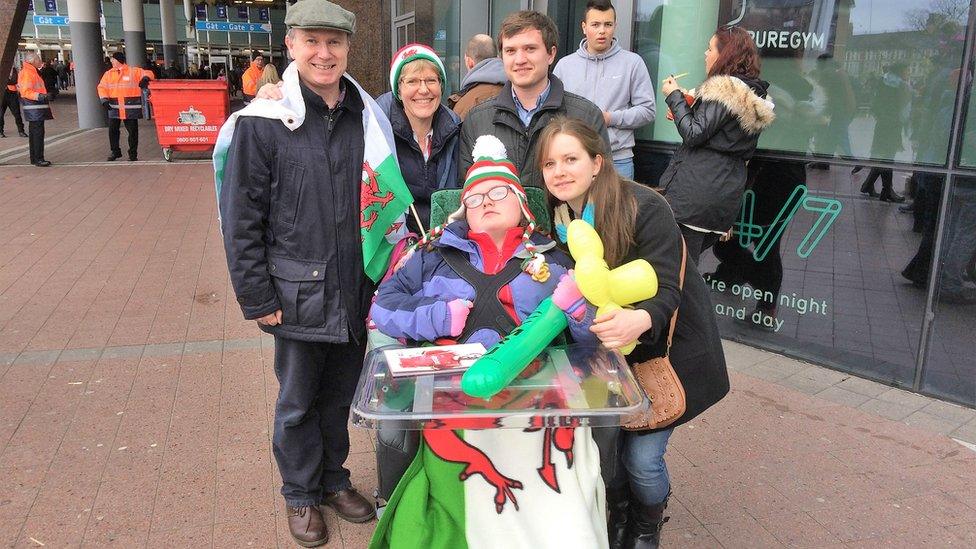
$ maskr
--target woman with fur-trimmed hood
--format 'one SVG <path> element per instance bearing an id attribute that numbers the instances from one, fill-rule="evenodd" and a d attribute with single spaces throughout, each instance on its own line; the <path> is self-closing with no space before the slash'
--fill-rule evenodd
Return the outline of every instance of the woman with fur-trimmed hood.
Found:
<path id="1" fill-rule="evenodd" d="M 688 246 L 689 257 L 697 264 L 699 256 L 731 228 L 739 211 L 747 175 L 746 162 L 753 156 L 761 132 L 774 121 L 773 104 L 767 97 L 768 83 L 759 78 L 760 62 L 758 51 L 749 33 L 738 27 L 722 27 L 711 37 L 705 56 L 705 66 L 708 77 L 698 89 L 686 93 L 679 88 L 673 76 L 665 80 L 661 88 L 683 142 L 660 179 L 660 184 L 679 224 Z"/>

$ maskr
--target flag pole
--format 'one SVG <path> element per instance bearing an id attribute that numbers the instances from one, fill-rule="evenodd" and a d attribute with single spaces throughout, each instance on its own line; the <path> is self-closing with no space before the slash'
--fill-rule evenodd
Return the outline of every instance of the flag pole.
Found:
<path id="1" fill-rule="evenodd" d="M 424 230 L 423 224 L 416 209 L 414 204 L 412 202 L 409 207 L 410 210 L 415 219 L 421 233 L 421 238 L 426 238 L 426 233 Z"/>

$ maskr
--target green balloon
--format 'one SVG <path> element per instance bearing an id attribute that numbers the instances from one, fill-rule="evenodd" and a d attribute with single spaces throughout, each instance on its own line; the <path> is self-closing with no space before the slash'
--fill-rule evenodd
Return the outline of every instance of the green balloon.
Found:
<path id="1" fill-rule="evenodd" d="M 550 298 L 546 298 L 525 321 L 475 362 L 462 376 L 461 385 L 462 391 L 467 395 L 488 400 L 505 388 L 551 343 L 553 339 L 565 330 L 568 325 L 564 312 L 555 305 Z"/>

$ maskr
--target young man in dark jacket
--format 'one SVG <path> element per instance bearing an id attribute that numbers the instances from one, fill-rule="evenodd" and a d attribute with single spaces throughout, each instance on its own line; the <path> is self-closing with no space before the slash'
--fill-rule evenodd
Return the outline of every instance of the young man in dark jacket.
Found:
<path id="1" fill-rule="evenodd" d="M 365 149 L 364 100 L 356 84 L 344 77 L 356 16 L 327 0 L 304 0 L 288 7 L 285 22 L 289 28 L 286 45 L 297 69 L 297 78 L 286 70 L 284 91 L 294 106 L 304 106 L 304 118 L 294 113 L 268 118 L 260 116 L 258 104 L 238 117 L 223 165 L 222 180 L 218 189 L 222 230 L 232 284 L 245 316 L 275 337 L 275 369 L 280 385 L 275 411 L 273 449 L 282 479 L 290 532 L 299 545 L 310 547 L 326 544 L 329 537 L 319 505 L 329 505 L 345 520 L 362 523 L 374 517 L 373 505 L 352 488 L 349 471 L 343 466 L 350 449 L 347 424 L 351 401 L 362 366 L 366 339 L 365 320 L 375 286 L 365 274 L 360 234 L 361 221 L 360 196 Z"/>
<path id="2" fill-rule="evenodd" d="M 462 126 L 458 174 L 465 174 L 473 162 L 471 151 L 477 137 L 487 134 L 496 135 L 504 144 L 509 156 L 521 173 L 521 181 L 524 186 L 543 186 L 543 181 L 537 164 L 535 147 L 538 135 L 553 117 L 563 115 L 579 119 L 589 126 L 598 130 L 606 146 L 606 158 L 611 158 L 609 146 L 610 141 L 602 112 L 591 102 L 582 97 L 565 91 L 562 82 L 554 76 L 549 76 L 549 67 L 555 59 L 558 34 L 555 24 L 547 15 L 533 11 L 518 11 L 505 18 L 499 31 L 498 44 L 508 81 L 495 98 L 484 102 L 470 110 Z"/>

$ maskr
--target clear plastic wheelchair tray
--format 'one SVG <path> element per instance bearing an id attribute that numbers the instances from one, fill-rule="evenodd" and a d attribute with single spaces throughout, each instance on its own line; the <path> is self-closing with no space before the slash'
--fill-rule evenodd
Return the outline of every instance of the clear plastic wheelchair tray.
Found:
<path id="1" fill-rule="evenodd" d="M 460 389 L 463 370 L 451 369 L 409 376 L 393 375 L 386 351 L 405 348 L 389 340 L 376 339 L 374 332 L 352 405 L 351 416 L 354 424 L 368 429 L 389 428 L 409 429 L 440 428 L 450 429 L 511 428 L 516 429 L 571 426 L 618 426 L 627 416 L 647 409 L 649 403 L 620 353 L 594 346 L 574 345 L 548 347 L 508 386 L 489 400 L 469 396 Z"/>

